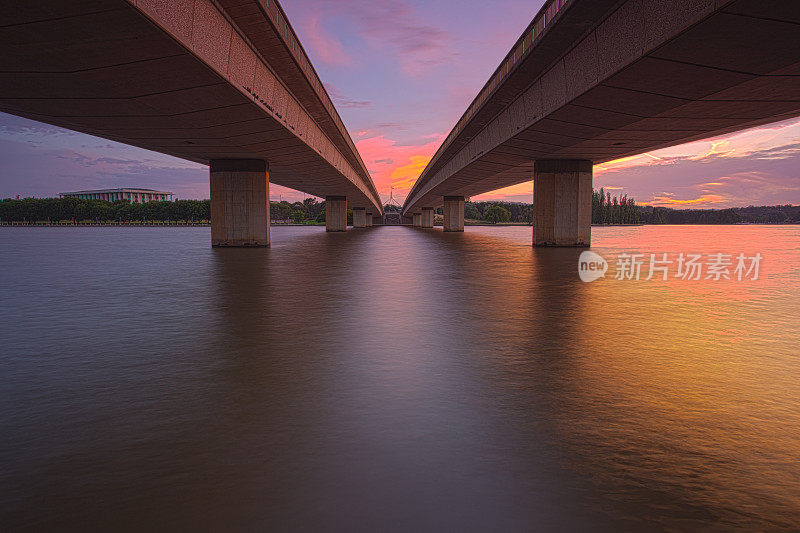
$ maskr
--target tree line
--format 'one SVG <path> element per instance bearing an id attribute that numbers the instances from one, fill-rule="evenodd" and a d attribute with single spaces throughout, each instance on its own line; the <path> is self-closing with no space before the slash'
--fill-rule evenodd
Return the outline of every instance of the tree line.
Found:
<path id="1" fill-rule="evenodd" d="M 785 205 L 781 206 L 754 206 L 719 209 L 674 209 L 662 207 L 639 206 L 641 223 L 646 224 L 737 224 L 741 223 L 754 224 L 773 224 L 800 223 L 800 206 Z"/>
<path id="2" fill-rule="evenodd" d="M 127 200 L 110 201 L 91 199 L 69 198 L 27 198 L 23 199 L 0 199 L 0 222 L 63 222 L 67 221 L 82 222 L 90 221 L 99 222 L 132 222 L 136 221 L 161 222 L 171 221 L 202 222 L 210 221 L 210 200 L 200 200 L 152 201 L 145 203 L 131 203 Z"/>
<path id="3" fill-rule="evenodd" d="M 273 202 L 270 203 L 270 217 L 273 222 L 284 222 L 305 223 L 309 222 L 320 223 L 325 223 L 325 201 L 319 201 L 314 198 L 307 198 L 302 202 L 297 202 L 291 203 L 287 201 Z"/>
<path id="4" fill-rule="evenodd" d="M 146 203 L 131 203 L 127 200 L 109 201 L 93 199 L 67 198 L 26 198 L 22 199 L 0 199 L 0 222 L 163 222 L 174 221 L 201 223 L 211 221 L 210 200 L 151 201 Z M 325 203 L 309 197 L 303 202 L 292 203 L 285 201 L 270 203 L 270 217 L 273 222 L 325 223 Z"/>
<path id="5" fill-rule="evenodd" d="M 641 212 L 634 199 L 630 198 L 626 194 L 619 198 L 616 196 L 612 197 L 610 193 L 601 188 L 599 191 L 595 190 L 592 191 L 592 224 L 637 224 L 641 222 Z"/>
<path id="6" fill-rule="evenodd" d="M 643 224 L 699 224 L 703 225 L 708 224 L 737 224 L 742 222 L 742 217 L 737 213 L 736 209 L 731 208 L 727 209 L 675 209 L 663 207 L 639 206 L 639 212 L 640 222 Z"/>
<path id="7" fill-rule="evenodd" d="M 0 199 L 0 222 L 88 222 L 165 222 L 172 221 L 195 222 L 210 222 L 210 200 L 155 201 L 144 203 L 131 203 L 126 200 L 110 201 L 73 198 Z M 725 224 L 748 223 L 761 224 L 800 223 L 800 206 L 785 205 L 767 206 L 753 206 L 723 209 L 679 209 L 636 205 L 635 200 L 625 195 L 617 197 L 602 189 L 592 192 L 592 224 Z M 518 223 L 531 224 L 533 220 L 533 205 L 528 203 L 491 201 L 485 202 L 466 201 L 464 219 L 492 223 Z M 311 224 L 325 224 L 325 202 L 310 197 L 301 202 L 270 202 L 270 217 L 273 222 L 289 222 Z M 385 211 L 397 210 L 396 206 L 385 205 Z M 348 209 L 348 221 L 352 224 L 352 211 Z M 436 211 L 442 215 L 442 207 Z"/>

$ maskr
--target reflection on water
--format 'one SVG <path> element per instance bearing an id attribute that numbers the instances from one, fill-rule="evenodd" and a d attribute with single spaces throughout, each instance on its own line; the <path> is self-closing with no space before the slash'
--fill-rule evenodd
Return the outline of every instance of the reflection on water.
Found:
<path id="1" fill-rule="evenodd" d="M 754 282 L 617 281 L 609 278 L 585 285 L 577 276 L 578 249 L 532 249 L 530 228 L 469 228 L 464 235 L 389 226 L 329 235 L 317 228 L 274 228 L 272 249 L 210 249 L 207 228 L 16 228 L 0 232 L 1 293 L 0 424 L 0 521 L 6 530 L 77 529 L 522 530 L 800 529 L 800 355 L 796 349 L 800 336 L 800 227 L 779 227 L 663 227 L 594 229 L 595 251 L 610 257 L 622 251 L 762 253 L 761 279 Z"/>

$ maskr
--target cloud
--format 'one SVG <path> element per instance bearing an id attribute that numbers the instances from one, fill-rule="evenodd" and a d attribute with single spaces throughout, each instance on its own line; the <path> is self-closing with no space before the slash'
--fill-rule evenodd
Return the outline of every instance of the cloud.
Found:
<path id="1" fill-rule="evenodd" d="M 661 191 L 652 195 L 649 200 L 638 202 L 644 205 L 675 207 L 730 207 L 752 205 L 779 205 L 800 203 L 800 180 L 790 169 L 788 173 L 781 172 L 781 167 L 765 170 L 746 170 L 718 176 L 713 181 L 699 180 L 695 183 L 691 183 L 692 169 L 685 162 L 679 168 L 686 167 L 685 172 L 691 182 L 684 184 L 674 183 L 671 191 Z M 648 197 L 639 195 L 639 200 Z M 796 164 L 797 160 L 790 163 Z"/>
<path id="2" fill-rule="evenodd" d="M 325 88 L 335 105 L 342 108 L 367 108 L 372 106 L 372 101 L 365 101 L 357 100 L 347 97 L 339 92 L 335 87 L 325 84 Z"/>
<path id="3" fill-rule="evenodd" d="M 362 34 L 366 39 L 379 45 L 393 48 L 404 72 L 415 77 L 422 75 L 431 68 L 445 62 L 452 51 L 449 46 L 450 36 L 446 31 L 424 23 L 410 3 L 399 0 L 364 0 L 347 3 L 355 8 L 352 14 L 357 22 Z"/>
<path id="4" fill-rule="evenodd" d="M 612 179 L 615 186 L 624 186 L 627 193 L 640 203 L 676 207 L 730 207 L 748 205 L 800 204 L 800 119 L 793 119 L 784 122 L 762 126 L 712 139 L 690 143 L 622 159 L 595 166 L 595 188 L 607 185 Z"/>
<path id="5" fill-rule="evenodd" d="M 327 32 L 321 24 L 319 19 L 319 15 L 315 15 L 303 20 L 302 27 L 304 31 L 304 41 L 314 53 L 315 58 L 328 65 L 333 66 L 348 66 L 353 64 L 353 60 L 346 52 L 341 42 Z"/>
<path id="6" fill-rule="evenodd" d="M 390 188 L 395 187 L 402 195 L 409 190 L 443 139 L 444 134 L 438 134 L 429 139 L 422 145 L 403 145 L 383 135 L 378 135 L 360 140 L 355 144 L 365 161 L 371 161 L 369 170 L 379 192 L 387 196 Z"/>
<path id="7" fill-rule="evenodd" d="M 794 119 L 784 122 L 757 127 L 740 132 L 706 140 L 693 142 L 656 151 L 619 159 L 595 166 L 595 175 L 611 172 L 617 172 L 636 167 L 646 167 L 672 165 L 682 161 L 694 161 L 707 164 L 732 159 L 773 160 L 784 160 L 800 156 L 800 119 Z"/>
<path id="8" fill-rule="evenodd" d="M 339 27 L 351 29 L 350 38 L 359 38 L 371 48 L 380 52 L 386 60 L 393 60 L 399 63 L 402 71 L 411 77 L 419 77 L 430 69 L 447 61 L 456 51 L 451 45 L 452 37 L 447 31 L 425 23 L 412 4 L 404 0 L 319 0 L 307 6 L 307 12 L 314 12 L 303 25 L 304 38 L 323 62 L 329 64 L 350 64 L 349 56 L 341 42 L 326 33 L 319 22 L 321 17 L 325 20 L 340 19 Z"/>
<path id="9" fill-rule="evenodd" d="M 800 204 L 800 118 L 768 125 L 710 140 L 690 143 L 594 166 L 594 187 L 612 190 L 623 190 L 640 204 L 676 207 L 719 208 L 752 205 Z M 531 182 L 521 184 L 477 196 L 479 200 L 501 199 L 508 200 L 530 198 Z"/>
<path id="10" fill-rule="evenodd" d="M 391 173 L 392 185 L 402 190 L 411 188 L 427 165 L 431 158 L 431 155 L 413 155 L 409 158 L 409 162 L 405 165 L 394 168 Z"/>
<path id="11" fill-rule="evenodd" d="M 519 202 L 532 203 L 533 183 L 531 178 L 531 180 L 518 184 L 493 191 L 472 197 L 471 200 L 476 201 L 484 201 L 495 200 L 513 202 Z"/>
<path id="12" fill-rule="evenodd" d="M 51 197 L 60 192 L 75 190 L 126 187 L 141 187 L 173 191 L 180 198 L 208 198 L 208 171 L 206 167 L 166 156 L 149 162 L 142 159 L 123 159 L 91 153 L 85 153 L 67 148 L 54 148 L 0 139 L 0 173 L 3 177 L 0 183 L 0 197 L 28 196 Z"/>
<path id="13" fill-rule="evenodd" d="M 728 198 L 718 195 L 704 195 L 697 198 L 681 200 L 673 198 L 670 196 L 655 196 L 652 201 L 648 202 L 647 205 L 671 207 L 703 207 L 714 204 L 718 204 L 726 201 Z"/>
<path id="14" fill-rule="evenodd" d="M 779 146 L 761 150 L 756 150 L 751 153 L 750 156 L 756 159 L 769 160 L 777 160 L 791 158 L 800 156 L 800 142 Z"/>
<path id="15" fill-rule="evenodd" d="M 41 138 L 55 136 L 75 136 L 80 135 L 79 133 L 43 123 L 4 113 L 0 113 L 0 137 L 12 137 L 18 140 L 25 139 L 36 143 L 36 138 Z"/>

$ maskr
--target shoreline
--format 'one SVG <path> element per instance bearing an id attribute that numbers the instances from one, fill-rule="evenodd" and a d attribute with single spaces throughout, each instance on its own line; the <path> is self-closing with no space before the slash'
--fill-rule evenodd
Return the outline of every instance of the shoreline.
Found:
<path id="1" fill-rule="evenodd" d="M 179 223 L 168 223 L 164 222 L 152 223 L 137 223 L 133 222 L 111 223 L 106 222 L 102 223 L 93 223 L 89 222 L 83 223 L 49 223 L 45 222 L 39 223 L 28 223 L 15 222 L 11 223 L 0 223 L 0 228 L 23 227 L 211 227 L 211 222 Z M 315 227 L 324 226 L 324 224 L 308 224 L 286 223 L 271 223 L 270 226 L 304 226 Z"/>
<path id="2" fill-rule="evenodd" d="M 181 223 L 134 223 L 130 222 L 116 223 L 92 223 L 88 222 L 82 223 L 25 223 L 17 222 L 9 223 L 0 223 L 0 228 L 24 228 L 37 227 L 41 228 L 58 227 L 137 227 L 141 228 L 150 227 L 169 227 L 173 228 L 186 227 L 211 227 L 211 222 Z M 796 222 L 785 222 L 781 223 L 744 223 L 720 224 L 591 224 L 592 228 L 613 227 L 678 226 L 796 226 L 800 224 Z M 532 224 L 516 223 L 465 223 L 465 227 L 532 227 Z M 326 224 L 278 223 L 272 222 L 270 227 L 324 227 Z M 375 224 L 371 227 L 387 226 L 414 227 L 410 224 Z M 435 224 L 433 227 L 440 228 L 442 224 Z M 352 224 L 347 227 L 353 228 Z"/>

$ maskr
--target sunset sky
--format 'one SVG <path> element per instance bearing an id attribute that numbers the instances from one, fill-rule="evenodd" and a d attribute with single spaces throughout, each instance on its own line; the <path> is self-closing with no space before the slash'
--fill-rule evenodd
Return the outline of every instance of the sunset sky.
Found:
<path id="1" fill-rule="evenodd" d="M 491 2 L 472 0 L 296 0 L 282 4 L 351 134 L 385 202 L 391 185 L 402 198 L 457 120 L 541 6 L 542 1 L 498 0 Z M 683 145 L 595 167 L 595 186 L 634 197 L 639 203 L 677 207 L 723 207 L 756 204 L 800 204 L 800 118 L 715 139 Z M 143 187 L 174 191 L 179 198 L 207 198 L 209 194 L 207 167 L 185 161 L 0 113 L 0 196 L 53 196 L 61 191 L 117 187 Z M 530 202 L 532 186 L 529 182 L 474 198 Z M 271 199 L 302 199 L 303 194 L 273 185 Z"/>

